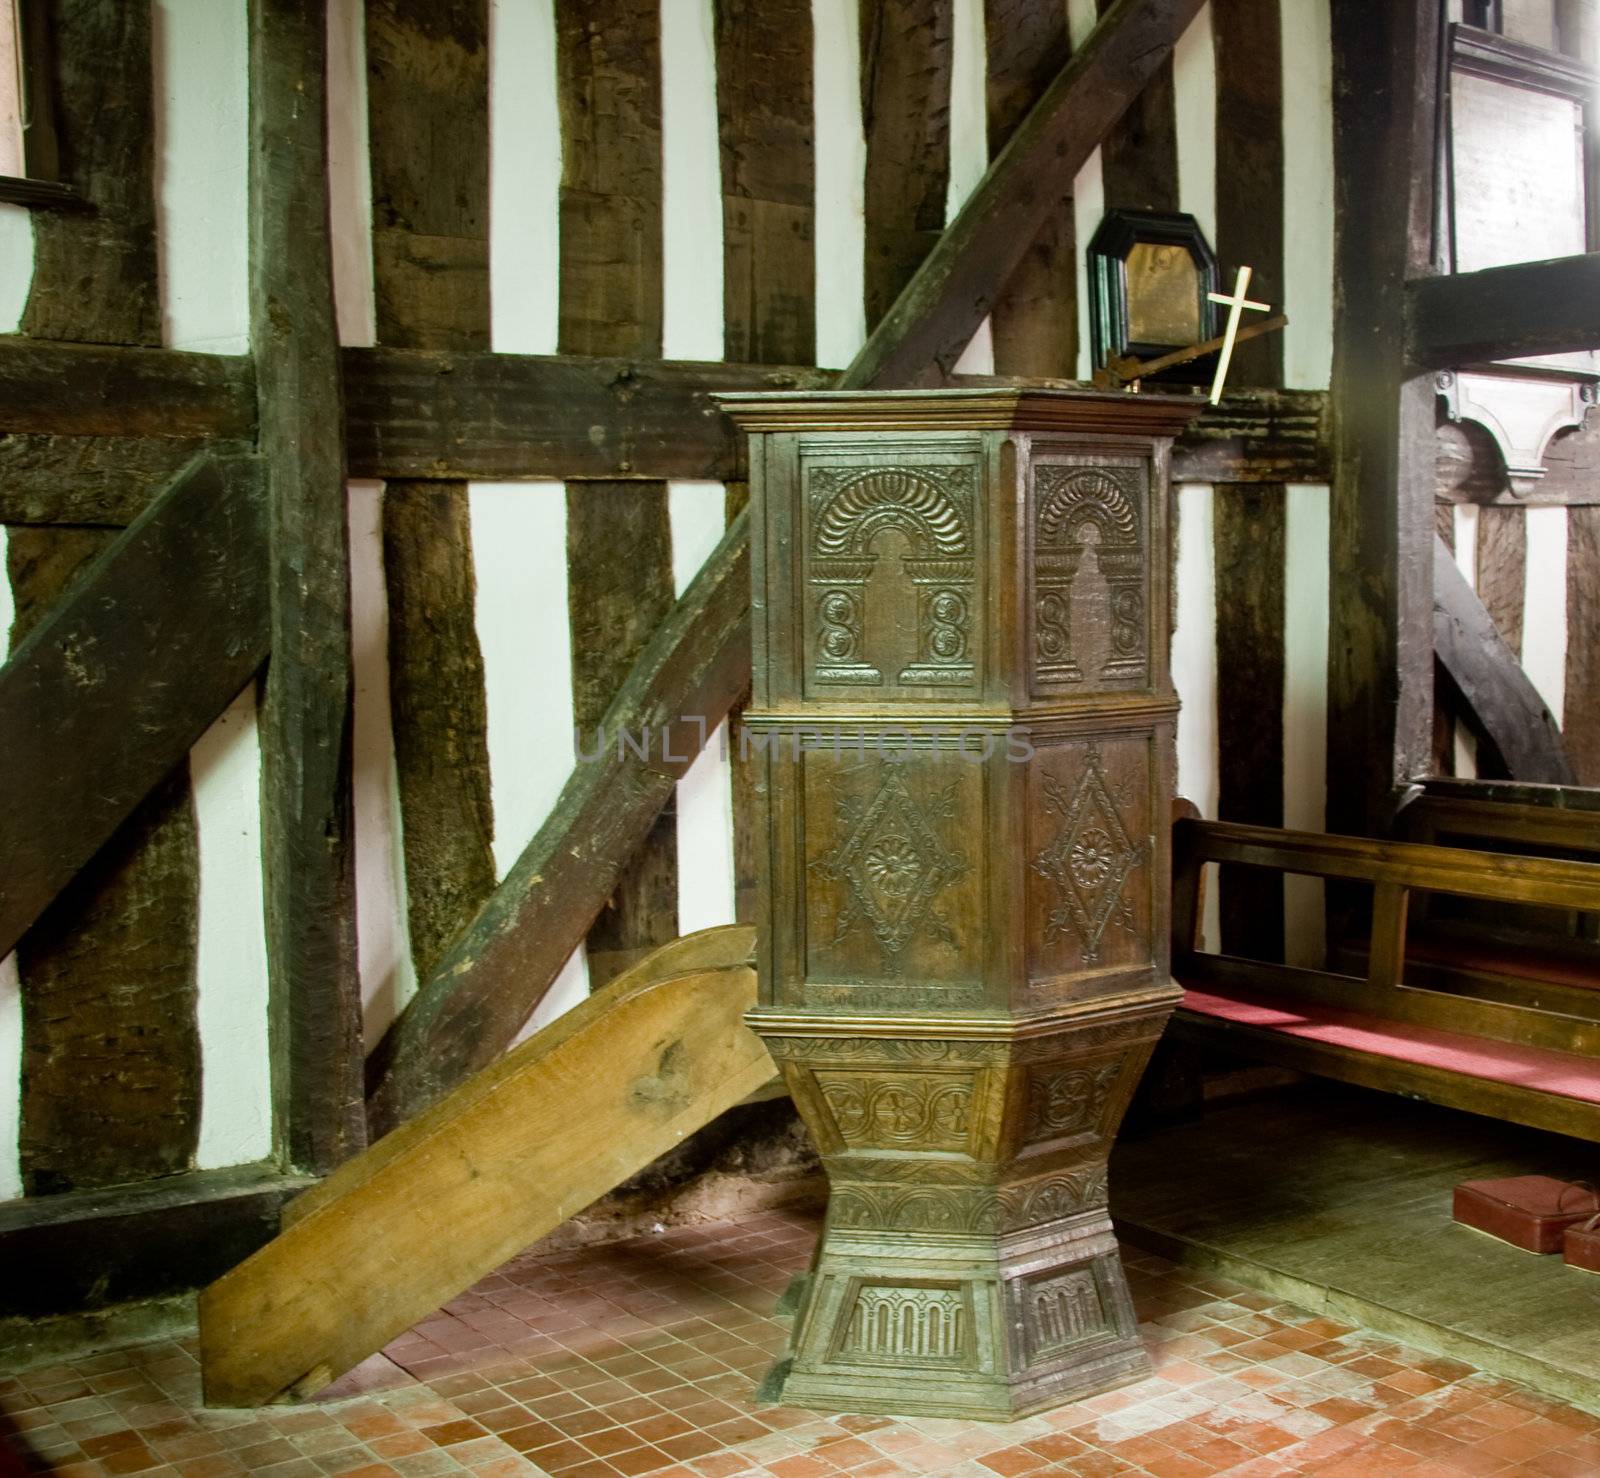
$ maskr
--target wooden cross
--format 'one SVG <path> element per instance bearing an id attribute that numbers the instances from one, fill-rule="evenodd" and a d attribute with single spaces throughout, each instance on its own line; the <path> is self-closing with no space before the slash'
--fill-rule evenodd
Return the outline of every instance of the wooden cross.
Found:
<path id="1" fill-rule="evenodd" d="M 1238 268 L 1233 295 L 1208 292 L 1208 298 L 1212 301 L 1229 307 L 1230 311 L 1209 401 L 1214 405 L 1219 403 L 1238 334 L 1243 310 L 1247 308 L 1258 311 L 1268 311 L 1270 305 L 1250 300 L 1246 296 L 1253 271 L 1248 265 Z"/>

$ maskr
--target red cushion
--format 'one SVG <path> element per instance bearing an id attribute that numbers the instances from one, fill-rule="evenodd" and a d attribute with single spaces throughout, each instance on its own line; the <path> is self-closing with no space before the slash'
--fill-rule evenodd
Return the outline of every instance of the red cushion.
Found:
<path id="1" fill-rule="evenodd" d="M 1501 1042 L 1368 1015 L 1298 1003 L 1290 1006 L 1187 988 L 1184 1003 L 1187 1010 L 1244 1026 L 1275 1031 L 1289 1036 L 1574 1099 L 1600 1104 L 1600 1062 L 1587 1056 Z"/>

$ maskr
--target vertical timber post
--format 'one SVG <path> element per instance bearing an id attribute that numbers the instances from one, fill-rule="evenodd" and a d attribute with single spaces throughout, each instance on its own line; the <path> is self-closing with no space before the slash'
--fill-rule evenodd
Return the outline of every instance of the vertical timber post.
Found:
<path id="1" fill-rule="evenodd" d="M 1433 377 L 1412 372 L 1407 353 L 1405 281 L 1430 271 L 1439 9 L 1434 0 L 1332 0 L 1335 128 L 1335 278 L 1337 285 L 1333 380 L 1334 479 L 1331 488 L 1331 580 L 1328 730 L 1328 830 L 1372 836 L 1384 828 L 1398 788 L 1430 766 L 1433 704 L 1432 565 L 1434 536 L 1435 422 Z"/>
<path id="2" fill-rule="evenodd" d="M 356 951 L 351 776 L 352 678 L 342 392 L 332 294 L 325 135 L 325 6 L 322 0 L 250 0 L 250 226 L 252 343 L 256 367 L 260 450 L 265 462 L 271 550 L 272 647 L 261 708 L 262 806 L 275 1129 L 279 1153 L 298 1168 L 325 1173 L 363 1146 L 362 1044 Z"/>

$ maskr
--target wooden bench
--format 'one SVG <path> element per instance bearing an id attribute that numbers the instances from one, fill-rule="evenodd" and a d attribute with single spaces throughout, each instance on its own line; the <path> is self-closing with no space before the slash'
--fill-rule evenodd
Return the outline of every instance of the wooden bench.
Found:
<path id="1" fill-rule="evenodd" d="M 1589 916 L 1600 910 L 1600 863 L 1557 858 L 1513 856 L 1484 850 L 1270 829 L 1182 817 L 1174 826 L 1173 973 L 1187 993 L 1173 1026 L 1174 1037 L 1222 1048 L 1236 1054 L 1600 1142 L 1600 991 L 1571 985 L 1555 1010 L 1532 995 L 1514 1000 L 1445 991 L 1419 977 L 1408 959 L 1407 920 L 1413 893 L 1498 904 L 1527 904 Z M 1198 937 L 1204 870 L 1211 863 L 1253 867 L 1372 887 L 1372 933 L 1360 974 L 1299 968 L 1203 951 Z"/>

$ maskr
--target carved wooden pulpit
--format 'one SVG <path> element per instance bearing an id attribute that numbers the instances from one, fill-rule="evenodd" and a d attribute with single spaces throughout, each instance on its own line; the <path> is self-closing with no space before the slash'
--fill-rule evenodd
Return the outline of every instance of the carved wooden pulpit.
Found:
<path id="1" fill-rule="evenodd" d="M 1117 1126 L 1179 993 L 1168 971 L 1169 841 L 1176 703 L 1168 666 L 1172 608 L 1169 442 L 1202 407 L 1190 398 L 987 388 L 973 391 L 727 395 L 717 399 L 751 438 L 754 696 L 747 716 L 762 808 L 760 1002 L 752 1016 L 823 1155 L 832 1190 L 825 1229 L 800 1303 L 782 1400 L 804 1407 L 1007 1419 L 1120 1383 L 1148 1369 L 1107 1211 L 1106 1160 Z"/>

